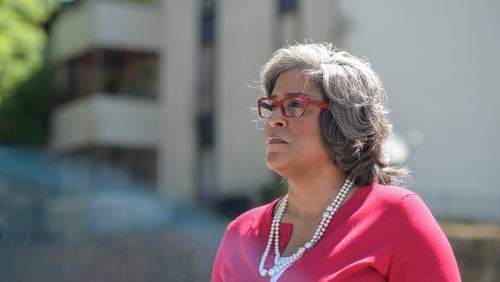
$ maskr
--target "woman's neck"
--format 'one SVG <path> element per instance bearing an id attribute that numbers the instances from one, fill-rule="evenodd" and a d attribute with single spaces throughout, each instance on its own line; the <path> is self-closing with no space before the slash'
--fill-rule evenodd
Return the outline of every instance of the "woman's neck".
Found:
<path id="1" fill-rule="evenodd" d="M 302 173 L 300 177 L 288 178 L 288 204 L 286 212 L 287 215 L 296 219 L 309 219 L 316 218 L 324 213 L 326 207 L 332 202 L 344 183 L 347 176 L 344 172 L 335 167 L 334 168 L 330 167 L 313 173 Z"/>

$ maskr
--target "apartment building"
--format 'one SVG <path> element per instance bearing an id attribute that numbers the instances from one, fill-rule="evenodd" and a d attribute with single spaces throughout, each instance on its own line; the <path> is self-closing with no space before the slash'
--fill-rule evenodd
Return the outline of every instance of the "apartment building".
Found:
<path id="1" fill-rule="evenodd" d="M 55 16 L 49 24 L 48 60 L 54 67 L 54 85 L 55 91 L 51 123 L 50 145 L 51 149 L 63 155 L 79 157 L 117 168 L 151 184 L 156 184 L 157 160 L 159 137 L 159 90 L 158 86 L 160 42 L 159 38 L 160 14 L 152 3 L 139 3 L 131 1 L 90 1 L 69 1 Z"/>
<path id="2" fill-rule="evenodd" d="M 322 7 L 304 2 L 300 7 L 298 1 L 193 1 L 144 1 L 77 0 L 68 2 L 49 24 L 48 58 L 55 67 L 55 83 L 57 94 L 52 115 L 50 147 L 61 154 L 84 157 L 122 169 L 138 177 L 155 183 L 159 192 L 189 202 L 205 202 L 230 197 L 258 198 L 261 188 L 272 183 L 275 178 L 265 167 L 262 132 L 255 120 L 257 115 L 251 110 L 259 93 L 253 86 L 258 79 L 259 68 L 276 48 L 288 42 L 300 41 L 308 34 L 313 38 L 327 40 L 336 34 L 336 26 L 333 19 L 319 30 L 314 23 L 318 13 L 331 13 L 326 7 L 335 7 L 327 1 L 321 1 Z"/>

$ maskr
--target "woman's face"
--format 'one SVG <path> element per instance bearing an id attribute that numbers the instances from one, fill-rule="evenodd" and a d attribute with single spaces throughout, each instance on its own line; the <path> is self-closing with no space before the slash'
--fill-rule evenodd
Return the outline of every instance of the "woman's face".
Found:
<path id="1" fill-rule="evenodd" d="M 308 170 L 314 169 L 319 166 L 325 165 L 325 162 L 331 163 L 329 155 L 323 145 L 321 138 L 319 122 L 319 116 L 321 109 L 315 106 L 309 105 L 302 116 L 293 118 L 284 117 L 279 109 L 275 109 L 273 115 L 267 120 L 266 135 L 266 163 L 269 168 L 282 176 L 291 177 L 298 173 L 304 173 Z M 312 100 L 322 101 L 322 95 L 319 89 L 314 82 L 310 82 L 297 70 L 290 70 L 283 73 L 278 77 L 270 98 L 281 100 L 287 97 L 299 94 L 309 96 Z"/>

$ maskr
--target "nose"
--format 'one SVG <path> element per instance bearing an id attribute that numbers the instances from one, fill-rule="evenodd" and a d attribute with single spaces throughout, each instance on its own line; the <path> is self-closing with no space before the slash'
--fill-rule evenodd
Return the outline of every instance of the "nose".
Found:
<path id="1" fill-rule="evenodd" d="M 271 116 L 271 117 L 268 118 L 268 125 L 270 128 L 281 127 L 286 127 L 288 122 L 286 118 L 284 117 L 280 108 L 279 106 L 278 108 L 276 108 Z"/>

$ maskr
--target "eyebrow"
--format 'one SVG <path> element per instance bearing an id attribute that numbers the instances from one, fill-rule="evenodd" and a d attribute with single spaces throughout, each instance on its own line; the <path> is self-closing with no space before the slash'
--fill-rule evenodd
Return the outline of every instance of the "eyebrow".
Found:
<path id="1" fill-rule="evenodd" d="M 295 96 L 303 95 L 308 97 L 311 98 L 311 96 L 305 93 L 299 92 L 288 92 L 284 94 L 286 97 Z M 275 99 L 277 95 L 273 94 L 268 97 L 271 98 Z"/>

